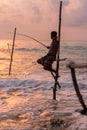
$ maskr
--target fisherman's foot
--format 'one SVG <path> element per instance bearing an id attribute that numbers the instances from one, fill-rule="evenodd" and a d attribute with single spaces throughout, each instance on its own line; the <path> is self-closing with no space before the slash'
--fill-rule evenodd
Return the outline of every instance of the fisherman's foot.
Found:
<path id="1" fill-rule="evenodd" d="M 51 72 L 56 74 L 56 71 L 53 69 L 44 69 L 47 70 Z"/>
<path id="2" fill-rule="evenodd" d="M 55 73 L 56 73 L 56 70 L 52 69 L 50 70 Z"/>

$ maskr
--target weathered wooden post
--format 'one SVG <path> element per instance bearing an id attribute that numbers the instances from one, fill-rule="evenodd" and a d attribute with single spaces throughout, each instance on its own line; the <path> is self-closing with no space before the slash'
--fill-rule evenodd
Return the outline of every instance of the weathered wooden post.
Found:
<path id="1" fill-rule="evenodd" d="M 60 54 L 60 43 L 61 29 L 61 21 L 62 7 L 62 1 L 60 1 L 59 15 L 59 21 L 58 32 L 58 36 L 59 44 L 57 52 L 57 57 L 56 55 L 57 59 L 56 70 L 55 83 L 53 89 L 53 99 L 56 100 L 56 91 L 58 83 L 58 80 L 57 82 L 59 75 L 59 68 Z M 59 86 L 60 88 L 60 85 Z"/>
<path id="2" fill-rule="evenodd" d="M 13 58 L 14 48 L 16 35 L 16 27 L 14 30 L 13 42 L 11 54 L 11 57 L 9 69 L 9 75 L 11 75 L 11 71 Z"/>
<path id="3" fill-rule="evenodd" d="M 87 68 L 87 63 L 79 64 L 77 64 L 72 61 L 70 61 L 67 65 L 67 67 L 69 67 L 71 71 L 71 74 L 74 87 L 75 90 L 79 101 L 83 108 L 84 109 L 80 111 L 82 115 L 83 114 L 87 114 L 87 107 L 80 92 L 79 88 L 76 77 L 75 68 Z"/>

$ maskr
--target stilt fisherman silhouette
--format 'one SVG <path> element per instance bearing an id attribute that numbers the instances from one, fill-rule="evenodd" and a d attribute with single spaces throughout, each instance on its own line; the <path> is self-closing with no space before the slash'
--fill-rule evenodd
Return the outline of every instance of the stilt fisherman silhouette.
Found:
<path id="1" fill-rule="evenodd" d="M 52 31 L 51 33 L 51 37 L 52 41 L 51 45 L 47 47 L 49 49 L 48 53 L 44 56 L 37 60 L 37 63 L 42 65 L 44 69 L 52 72 L 56 73 L 56 70 L 52 68 L 52 65 L 55 60 L 56 60 L 56 56 L 59 45 L 59 41 L 57 39 L 57 32 L 56 31 Z"/>

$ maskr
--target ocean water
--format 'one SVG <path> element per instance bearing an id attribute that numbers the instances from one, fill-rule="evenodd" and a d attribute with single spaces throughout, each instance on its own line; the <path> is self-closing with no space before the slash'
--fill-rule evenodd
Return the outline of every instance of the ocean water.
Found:
<path id="1" fill-rule="evenodd" d="M 60 62 L 60 68 L 59 72 L 60 76 L 58 80 L 61 86 L 61 89 L 57 88 L 57 100 L 53 102 L 53 96 L 52 89 L 54 85 L 54 80 L 50 73 L 50 72 L 44 70 L 42 66 L 41 66 L 36 62 L 39 57 L 44 56 L 47 52 L 48 50 L 38 43 L 34 41 L 24 40 L 17 40 L 16 39 L 12 65 L 11 75 L 9 77 L 9 71 L 10 59 L 11 55 L 12 41 L 10 40 L 1 40 L 0 43 L 0 130 L 55 130 L 87 130 L 87 126 L 86 119 L 87 121 L 87 116 L 83 115 L 82 115 L 77 111 L 81 109 L 82 109 L 75 92 L 72 81 L 70 70 L 66 66 L 68 60 L 72 60 L 78 63 L 87 63 L 87 42 L 85 41 L 61 41 L 60 56 L 61 60 L 63 58 L 67 58 L 67 60 L 63 61 Z M 84 99 L 84 100 L 87 105 L 87 68 L 83 69 L 76 69 L 76 74 L 80 90 Z M 45 42 L 43 42 L 50 46 L 50 43 L 46 41 Z M 54 61 L 53 68 L 55 68 L 56 64 Z"/>

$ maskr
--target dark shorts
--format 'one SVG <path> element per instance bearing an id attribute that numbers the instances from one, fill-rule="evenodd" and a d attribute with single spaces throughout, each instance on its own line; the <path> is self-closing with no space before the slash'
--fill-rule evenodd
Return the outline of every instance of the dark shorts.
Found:
<path id="1" fill-rule="evenodd" d="M 43 56 L 45 57 L 41 57 L 41 58 L 37 60 L 38 63 L 42 65 L 45 70 L 50 70 L 48 71 L 52 70 L 52 63 L 54 62 L 55 58 L 51 56 Z"/>

